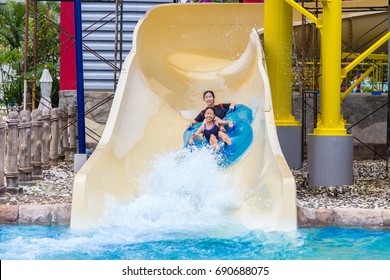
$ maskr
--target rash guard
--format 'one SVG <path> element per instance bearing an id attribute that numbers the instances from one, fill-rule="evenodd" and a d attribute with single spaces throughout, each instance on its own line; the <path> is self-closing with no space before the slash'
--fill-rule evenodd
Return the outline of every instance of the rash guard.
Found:
<path id="1" fill-rule="evenodd" d="M 220 104 L 216 105 L 213 105 L 212 108 L 214 108 L 215 111 L 215 115 L 221 119 L 223 119 L 226 115 L 226 114 L 229 109 L 230 104 Z M 194 120 L 198 122 L 203 122 L 205 118 L 204 117 L 206 109 L 203 109 L 199 114 Z"/>

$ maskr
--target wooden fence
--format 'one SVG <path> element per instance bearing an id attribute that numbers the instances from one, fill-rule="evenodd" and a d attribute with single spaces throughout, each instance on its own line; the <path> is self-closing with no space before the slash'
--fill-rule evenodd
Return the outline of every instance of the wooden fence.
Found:
<path id="1" fill-rule="evenodd" d="M 14 194 L 22 192 L 19 182 L 25 182 L 36 180 L 43 179 L 42 170 L 58 165 L 60 160 L 69 161 L 73 161 L 74 155 L 76 151 L 76 111 L 74 106 L 71 105 L 66 108 L 60 108 L 37 110 L 32 111 L 24 110 L 19 113 L 15 111 L 10 112 L 6 121 L 0 120 L 0 194 L 6 192 Z"/>

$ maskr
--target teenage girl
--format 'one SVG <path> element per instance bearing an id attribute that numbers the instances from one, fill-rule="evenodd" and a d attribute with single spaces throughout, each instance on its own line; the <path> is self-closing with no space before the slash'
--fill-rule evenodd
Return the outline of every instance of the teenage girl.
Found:
<path id="1" fill-rule="evenodd" d="M 203 99 L 206 104 L 207 107 L 210 107 L 214 108 L 215 113 L 216 117 L 216 120 L 221 119 L 223 119 L 226 115 L 227 111 L 232 110 L 234 109 L 236 104 L 234 103 L 223 103 L 216 105 L 215 102 L 215 96 L 213 91 L 209 90 L 208 90 L 203 93 Z M 195 119 L 190 122 L 189 126 L 199 122 L 203 122 L 205 118 L 205 113 L 206 109 L 201 111 Z"/>

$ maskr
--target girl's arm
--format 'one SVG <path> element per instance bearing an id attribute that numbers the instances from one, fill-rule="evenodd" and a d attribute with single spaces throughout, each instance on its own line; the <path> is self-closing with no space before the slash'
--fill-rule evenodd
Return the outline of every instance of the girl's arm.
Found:
<path id="1" fill-rule="evenodd" d="M 194 143 L 194 139 L 198 139 L 202 141 L 203 141 L 204 138 L 203 133 L 203 126 L 202 126 L 193 134 L 192 135 L 190 138 L 188 143 L 191 145 Z"/>

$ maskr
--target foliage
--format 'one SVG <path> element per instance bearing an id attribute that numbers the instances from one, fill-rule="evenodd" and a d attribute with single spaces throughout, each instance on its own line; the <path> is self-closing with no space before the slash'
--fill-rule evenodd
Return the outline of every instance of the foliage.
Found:
<path id="1" fill-rule="evenodd" d="M 11 49 L 17 49 L 21 47 L 23 43 L 24 37 L 25 15 L 25 4 L 20 2 L 16 2 L 8 0 L 5 5 L 0 6 L 0 45 L 7 46 Z"/>
<path id="2" fill-rule="evenodd" d="M 1 90 L 4 95 L 2 99 L 3 104 L 12 106 L 20 102 L 20 86 L 24 84 L 21 78 L 14 69 L 19 69 L 23 62 L 23 57 L 21 52 L 17 49 L 13 49 L 9 51 L 4 51 L 0 52 L 0 69 L 1 79 L 3 82 Z"/>
<path id="3" fill-rule="evenodd" d="M 24 60 L 25 44 L 24 40 L 25 28 L 25 3 L 12 1 L 8 0 L 5 5 L 0 6 L 0 70 L 3 83 L 0 89 L 0 102 L 9 105 L 15 104 L 20 106 L 23 102 Z M 31 93 L 34 83 L 29 82 L 36 80 L 37 91 L 39 99 L 39 78 L 46 64 L 47 65 L 53 77 L 53 88 L 52 92 L 54 96 L 53 100 L 58 100 L 59 80 L 59 39 L 60 33 L 58 25 L 60 9 L 59 3 L 55 2 L 37 2 L 37 24 L 36 47 L 36 79 L 34 79 L 34 59 L 33 38 L 34 24 L 33 7 L 30 0 L 29 31 L 29 40 L 27 66 L 28 93 Z"/>

